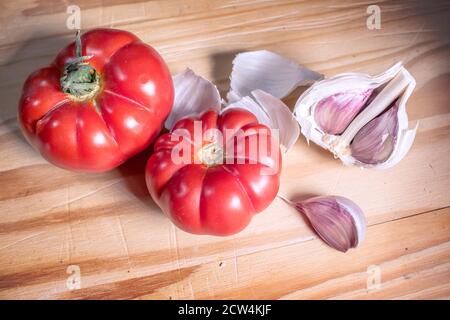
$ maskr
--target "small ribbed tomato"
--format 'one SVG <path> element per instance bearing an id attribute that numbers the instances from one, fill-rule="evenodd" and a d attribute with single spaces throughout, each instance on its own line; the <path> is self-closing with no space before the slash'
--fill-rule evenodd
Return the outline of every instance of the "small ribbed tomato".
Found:
<path id="1" fill-rule="evenodd" d="M 24 85 L 19 107 L 18 117 L 23 132 L 28 141 L 49 161 L 58 166 L 68 169 L 79 171 L 99 172 L 109 170 L 116 167 L 132 156 L 149 146 L 158 134 L 172 107 L 174 92 L 172 78 L 164 61 L 156 51 L 129 32 L 111 29 L 95 29 L 86 33 L 61 51 L 50 66 L 40 69 L 29 76 Z"/>
<path id="2" fill-rule="evenodd" d="M 149 159 L 146 169 L 146 178 L 147 186 L 153 199 L 179 228 L 191 233 L 218 235 L 223 236 L 237 233 L 247 226 L 253 216 L 267 207 L 273 200 L 278 192 L 281 167 L 281 155 L 279 145 L 269 128 L 259 123 L 253 114 L 243 109 L 229 109 L 220 115 L 213 111 L 208 111 L 199 117 L 192 117 L 179 120 L 171 131 L 159 137 L 154 146 L 154 153 Z M 221 134 L 207 134 L 215 131 Z M 195 133 L 201 128 L 202 134 Z"/>

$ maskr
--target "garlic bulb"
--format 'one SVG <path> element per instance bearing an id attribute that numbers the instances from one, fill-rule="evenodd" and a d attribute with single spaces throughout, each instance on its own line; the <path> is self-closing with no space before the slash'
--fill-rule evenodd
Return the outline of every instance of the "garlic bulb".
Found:
<path id="1" fill-rule="evenodd" d="M 295 208 L 307 218 L 313 228 L 322 240 L 323 240 L 330 246 L 342 252 L 346 252 L 349 248 L 356 248 L 364 240 L 366 228 L 366 220 L 361 208 L 352 201 L 346 198 L 339 196 L 321 196 L 310 198 L 306 200 L 298 202 L 293 202 L 279 195 L 277 196 Z"/>
<path id="2" fill-rule="evenodd" d="M 379 169 L 388 168 L 398 163 L 407 153 L 412 146 L 417 127 L 408 131 L 408 119 L 406 111 L 406 104 L 415 86 L 415 80 L 401 64 L 398 63 L 385 72 L 377 76 L 355 73 L 342 74 L 316 83 L 303 93 L 298 100 L 294 109 L 294 113 L 301 127 L 301 131 L 304 136 L 322 147 L 331 151 L 347 165 L 355 165 L 363 167 L 371 167 Z"/>

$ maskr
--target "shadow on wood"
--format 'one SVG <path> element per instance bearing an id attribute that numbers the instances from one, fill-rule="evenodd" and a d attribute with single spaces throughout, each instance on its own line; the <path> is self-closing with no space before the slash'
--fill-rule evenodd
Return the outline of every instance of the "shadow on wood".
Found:
<path id="1" fill-rule="evenodd" d="M 151 155 L 153 151 L 153 144 L 150 147 L 129 159 L 124 163 L 116 169 L 122 177 L 125 183 L 127 188 L 138 200 L 142 202 L 149 207 L 149 212 L 156 212 L 163 213 L 153 200 L 147 188 L 145 180 L 145 170 L 146 164 Z"/>

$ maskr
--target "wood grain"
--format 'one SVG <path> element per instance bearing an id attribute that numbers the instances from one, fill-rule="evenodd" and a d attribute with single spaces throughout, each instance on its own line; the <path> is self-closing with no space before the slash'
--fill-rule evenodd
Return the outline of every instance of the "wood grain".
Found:
<path id="1" fill-rule="evenodd" d="M 25 0 L 20 2 L 4 1 L 0 2 L 0 155 L 0 299 L 221 299 L 242 298 L 267 299 L 450 299 L 450 110 L 449 103 L 450 3 L 446 1 L 288 1 L 281 0 L 205 1 L 151 1 L 135 0 L 79 1 L 83 29 L 104 26 L 129 30 L 157 48 L 174 74 L 188 67 L 217 83 L 222 93 L 227 91 L 232 59 L 237 52 L 264 48 L 282 54 L 328 76 L 350 71 L 376 73 L 401 60 L 417 80 L 417 87 L 408 105 L 411 124 L 420 123 L 418 134 L 412 150 L 398 166 L 386 171 L 375 171 L 344 167 L 328 153 L 313 145 L 308 146 L 302 137 L 284 157 L 280 194 L 294 199 L 319 194 L 338 194 L 351 198 L 361 206 L 367 215 L 369 226 L 366 240 L 361 247 L 346 254 L 333 251 L 318 239 L 296 212 L 277 199 L 240 234 L 225 238 L 191 235 L 176 229 L 153 202 L 146 191 L 143 170 L 149 150 L 109 173 L 93 175 L 70 173 L 46 163 L 23 139 L 15 119 L 17 104 L 23 80 L 35 69 L 48 63 L 61 47 L 72 39 L 74 33 L 66 28 L 66 1 Z M 368 30 L 366 9 L 372 3 L 381 7 L 381 30 Z M 81 269 L 81 289 L 69 290 L 67 268 L 74 265 Z M 375 269 L 381 279 L 380 287 L 367 286 Z M 303 88 L 299 88 L 285 100 L 291 108 Z"/>

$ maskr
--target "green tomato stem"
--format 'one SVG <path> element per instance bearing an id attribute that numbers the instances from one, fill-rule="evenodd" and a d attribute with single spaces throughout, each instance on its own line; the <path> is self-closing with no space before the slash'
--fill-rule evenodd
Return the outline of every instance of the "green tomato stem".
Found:
<path id="1" fill-rule="evenodd" d="M 61 90 L 70 96 L 73 100 L 82 101 L 90 99 L 94 97 L 100 88 L 100 78 L 96 70 L 86 61 L 92 57 L 88 56 L 82 56 L 82 47 L 80 30 L 77 30 L 75 45 L 76 58 L 69 62 L 64 67 L 63 74 L 60 80 Z"/>

